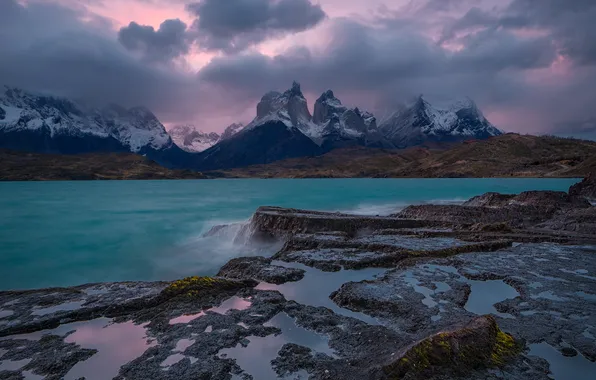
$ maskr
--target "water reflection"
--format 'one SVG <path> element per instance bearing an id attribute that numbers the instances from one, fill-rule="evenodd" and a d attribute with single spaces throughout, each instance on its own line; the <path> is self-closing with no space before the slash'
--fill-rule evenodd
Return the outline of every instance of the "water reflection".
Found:
<path id="1" fill-rule="evenodd" d="M 282 293 L 286 299 L 295 301 L 302 304 L 328 308 L 338 314 L 358 319 L 372 325 L 378 325 L 381 323 L 377 319 L 362 313 L 352 311 L 338 306 L 329 298 L 330 294 L 339 289 L 344 283 L 352 281 L 356 282 L 373 279 L 387 270 L 383 269 L 373 268 L 368 268 L 360 270 L 343 270 L 336 272 L 326 272 L 295 262 L 290 263 L 279 261 L 275 261 L 271 264 L 282 266 L 289 268 L 296 268 L 305 270 L 305 274 L 303 279 L 297 282 L 291 282 L 279 285 L 264 283 L 258 284 L 257 289 L 264 290 L 276 290 Z"/>
<path id="2" fill-rule="evenodd" d="M 279 379 L 271 365 L 271 361 L 277 357 L 279 351 L 284 344 L 288 343 L 292 343 L 311 348 L 313 351 L 326 354 L 333 357 L 337 357 L 328 345 L 328 341 L 326 337 L 305 329 L 296 325 L 295 321 L 285 313 L 279 313 L 264 325 L 269 326 L 273 326 L 282 330 L 282 334 L 263 337 L 251 336 L 247 338 L 249 342 L 247 346 L 243 346 L 239 344 L 235 347 L 221 350 L 218 355 L 221 357 L 233 358 L 240 367 L 247 373 L 260 380 L 266 380 Z M 303 375 L 292 374 L 285 378 L 307 378 Z"/>

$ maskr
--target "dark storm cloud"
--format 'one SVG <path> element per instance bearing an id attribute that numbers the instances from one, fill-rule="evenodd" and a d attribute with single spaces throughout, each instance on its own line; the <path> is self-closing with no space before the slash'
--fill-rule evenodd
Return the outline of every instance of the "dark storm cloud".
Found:
<path id="1" fill-rule="evenodd" d="M 187 5 L 187 9 L 197 17 L 191 28 L 201 49 L 208 50 L 220 50 L 228 52 L 240 51 L 271 38 L 302 31 L 312 28 L 322 21 L 327 16 L 320 5 L 313 5 L 310 0 L 203 0 Z"/>
<path id="2" fill-rule="evenodd" d="M 475 99 L 483 110 L 494 115 L 506 115 L 504 129 L 523 132 L 583 133 L 587 121 L 596 120 L 596 52 L 593 20 L 596 1 L 514 0 L 509 4 L 488 0 L 449 0 L 449 4 L 434 0 L 417 6 L 413 15 L 402 12 L 387 12 L 374 22 L 330 18 L 306 39 L 311 45 L 290 46 L 280 54 L 270 57 L 248 48 L 265 40 L 313 27 L 325 16 L 321 8 L 308 1 L 241 0 L 196 2 L 190 8 L 197 16 L 197 21 L 187 28 L 178 20 L 168 20 L 157 29 L 132 23 L 116 35 L 106 19 L 43 1 L 33 1 L 25 8 L 14 0 L 0 0 L 0 82 L 94 101 L 148 106 L 165 122 L 196 122 L 201 128 L 214 129 L 224 125 L 209 123 L 214 117 L 244 115 L 239 121 L 246 121 L 254 112 L 254 105 L 266 91 L 287 89 L 293 80 L 301 81 L 311 103 L 323 90 L 332 89 L 346 103 L 381 112 L 417 94 L 444 99 L 467 95 Z M 176 58 L 184 58 L 196 40 L 203 49 L 224 50 L 195 75 L 176 71 Z M 441 37 L 437 26 L 445 26 Z M 135 54 L 143 55 L 144 60 L 135 59 Z M 483 8 L 471 8 L 474 3 Z"/>
<path id="3" fill-rule="evenodd" d="M 18 4 L 16 0 L 1 0 L 0 6 L 0 84 L 21 87 L 28 90 L 45 92 L 82 100 L 98 105 L 114 102 L 127 106 L 144 105 L 150 108 L 167 122 L 182 118 L 186 120 L 201 111 L 201 95 L 194 77 L 172 70 L 162 70 L 134 58 L 118 42 L 115 35 L 107 32 L 105 26 L 106 20 L 96 20 L 91 23 L 80 19 L 93 19 L 92 15 L 47 2 L 32 2 L 25 6 Z"/>
<path id="4" fill-rule="evenodd" d="M 158 61 L 167 62 L 189 53 L 191 42 L 186 32 L 187 27 L 185 23 L 178 19 L 173 19 L 164 21 L 156 31 L 152 26 L 139 25 L 137 22 L 132 22 L 126 27 L 121 28 L 118 34 L 118 39 L 123 46 L 128 50 L 141 53 L 143 57 L 150 61 Z"/>
<path id="5" fill-rule="evenodd" d="M 266 86 L 283 89 L 294 78 L 304 82 L 306 88 L 321 91 L 329 87 L 341 91 L 374 91 L 380 102 L 389 103 L 397 98 L 406 98 L 421 92 L 436 93 L 440 95 L 475 95 L 480 93 L 479 82 L 489 86 L 493 81 L 502 83 L 491 95 L 496 98 L 510 93 L 508 88 L 499 88 L 511 83 L 499 76 L 500 71 L 548 67 L 555 57 L 554 50 L 548 39 L 538 38 L 519 40 L 506 31 L 496 30 L 476 35 L 465 40 L 464 48 L 454 53 L 445 50 L 419 33 L 394 33 L 390 30 L 370 27 L 348 20 L 336 20 L 330 32 L 330 41 L 323 54 L 313 54 L 304 46 L 274 57 L 268 57 L 255 52 L 251 53 L 217 58 L 199 72 L 200 79 L 228 87 L 245 88 L 247 92 L 255 92 L 254 97 L 266 90 Z"/>
<path id="6" fill-rule="evenodd" d="M 573 59 L 577 64 L 586 65 L 596 64 L 596 10 L 596 0 L 513 0 L 503 11 L 484 11 L 477 8 L 472 8 L 462 17 L 445 27 L 441 43 L 455 38 L 457 33 L 476 28 L 502 28 L 512 30 L 518 30 L 531 29 L 540 30 L 557 44 L 561 53 Z"/>

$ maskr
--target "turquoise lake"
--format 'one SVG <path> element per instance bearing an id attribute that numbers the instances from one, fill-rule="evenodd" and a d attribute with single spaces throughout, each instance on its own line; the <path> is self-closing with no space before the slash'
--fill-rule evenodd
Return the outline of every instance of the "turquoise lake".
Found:
<path id="1" fill-rule="evenodd" d="M 136 280 L 168 280 L 190 275 L 215 274 L 222 265 L 233 257 L 259 253 L 244 247 L 233 246 L 228 239 L 201 238 L 213 225 L 247 220 L 258 206 L 266 205 L 378 215 L 389 214 L 409 204 L 459 202 L 488 191 L 515 193 L 527 190 L 567 190 L 577 179 L 319 179 L 305 180 L 279 179 L 271 180 L 244 179 L 236 180 L 138 181 L 42 182 L 0 182 L 0 290 L 74 285 L 93 282 Z"/>

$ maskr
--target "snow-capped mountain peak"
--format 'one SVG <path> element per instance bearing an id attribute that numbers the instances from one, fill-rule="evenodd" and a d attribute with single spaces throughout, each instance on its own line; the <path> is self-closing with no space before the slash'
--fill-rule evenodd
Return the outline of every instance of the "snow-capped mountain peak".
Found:
<path id="1" fill-rule="evenodd" d="M 0 109 L 2 109 L 0 121 L 0 132 L 4 133 L 6 138 L 18 140 L 18 134 L 35 134 L 39 140 L 44 135 L 58 139 L 100 139 L 93 143 L 86 143 L 94 146 L 98 144 L 112 147 L 120 143 L 122 148 L 138 153 L 145 148 L 149 148 L 157 150 L 168 148 L 172 142 L 164 127 L 155 116 L 147 109 L 143 107 L 136 107 L 128 109 L 115 105 L 111 105 L 102 109 L 89 108 L 65 98 L 36 94 L 15 88 L 5 87 L 0 96 Z M 65 150 L 84 151 L 84 147 L 73 147 Z"/>
<path id="2" fill-rule="evenodd" d="M 333 91 L 327 90 L 316 100 L 314 108 L 313 121 L 314 123 L 319 124 L 326 122 L 330 118 L 334 116 L 338 117 L 346 111 L 347 107 L 344 106 L 339 99 L 335 97 Z"/>
<path id="3" fill-rule="evenodd" d="M 268 93 L 263 96 L 257 106 L 257 116 L 245 129 L 250 129 L 271 121 L 281 121 L 289 128 L 297 128 L 301 130 L 309 130 L 312 118 L 308 109 L 307 102 L 303 94 L 299 83 L 294 81 L 291 88 L 282 93 L 274 91 Z"/>
<path id="4" fill-rule="evenodd" d="M 198 153 L 206 150 L 219 142 L 230 138 L 244 128 L 243 123 L 234 123 L 226 128 L 224 132 L 221 135 L 215 132 L 211 132 L 209 133 L 200 131 L 193 125 L 181 125 L 170 128 L 169 133 L 173 141 L 182 149 L 188 152 Z"/>
<path id="5" fill-rule="evenodd" d="M 134 107 L 127 110 L 121 107 L 117 117 L 113 117 L 110 113 L 105 111 L 96 113 L 97 116 L 103 118 L 105 123 L 108 127 L 110 135 L 114 137 L 125 145 L 129 147 L 132 152 L 139 152 L 145 147 L 149 147 L 156 150 L 163 149 L 171 145 L 172 141 L 164 126 L 151 111 L 144 107 Z"/>
<path id="6" fill-rule="evenodd" d="M 242 123 L 234 123 L 230 125 L 229 125 L 220 136 L 220 140 L 225 140 L 230 138 L 239 132 L 244 128 L 244 124 Z"/>
<path id="7" fill-rule="evenodd" d="M 426 140 L 443 141 L 453 141 L 471 138 L 482 139 L 503 134 L 486 119 L 473 100 L 469 98 L 462 98 L 439 105 L 432 104 L 423 96 L 419 96 L 412 104 L 408 105 L 397 111 L 386 120 L 382 122 L 379 128 L 384 135 L 398 147 L 404 147 L 419 144 Z"/>
<path id="8" fill-rule="evenodd" d="M 179 125 L 171 128 L 168 132 L 175 144 L 182 149 L 189 152 L 201 152 L 209 148 L 215 144 L 220 140 L 220 135 L 216 133 L 205 133 L 199 130 L 193 125 Z"/>

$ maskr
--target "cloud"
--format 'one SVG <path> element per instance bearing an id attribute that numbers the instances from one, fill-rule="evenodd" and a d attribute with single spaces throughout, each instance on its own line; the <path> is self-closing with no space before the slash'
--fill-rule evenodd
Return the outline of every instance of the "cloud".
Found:
<path id="1" fill-rule="evenodd" d="M 151 26 L 140 25 L 136 22 L 132 22 L 126 27 L 121 28 L 118 34 L 118 40 L 128 50 L 141 53 L 144 58 L 150 61 L 156 61 L 167 62 L 189 53 L 191 44 L 186 31 L 187 25 L 179 19 L 171 19 L 163 22 L 157 31 Z"/>
<path id="2" fill-rule="evenodd" d="M 244 88 L 248 91 L 263 92 L 266 86 L 282 88 L 295 79 L 302 81 L 306 87 L 320 92 L 329 87 L 342 92 L 373 92 L 378 101 L 387 104 L 424 92 L 441 96 L 476 95 L 485 91 L 485 87 L 478 87 L 478 80 L 487 85 L 497 78 L 501 71 L 548 67 L 556 57 L 548 40 L 537 38 L 518 40 L 510 33 L 497 30 L 474 36 L 464 41 L 464 47 L 456 52 L 448 51 L 420 33 L 393 33 L 392 29 L 371 27 L 345 19 L 333 21 L 325 32 L 328 43 L 316 51 L 310 50 L 305 46 L 297 47 L 273 57 L 268 57 L 257 52 L 217 58 L 199 72 L 199 79 L 229 88 Z M 505 90 L 495 89 L 492 97 L 502 96 Z M 507 82 L 499 78 L 503 85 Z"/>
<path id="3" fill-rule="evenodd" d="M 194 21 L 191 29 L 200 48 L 204 50 L 219 50 L 227 52 L 235 52 L 240 51 L 269 39 L 307 30 L 319 24 L 326 16 L 321 6 L 312 4 L 310 0 L 204 0 L 187 5 L 187 10 L 199 18 Z"/>
<path id="4" fill-rule="evenodd" d="M 466 14 L 445 26 L 442 37 L 440 42 L 456 39 L 458 34 L 473 31 L 474 28 L 489 29 L 501 28 L 512 31 L 539 31 L 558 45 L 560 53 L 572 59 L 579 65 L 589 65 L 596 64 L 596 22 L 596 3 L 592 0 L 545 0 L 538 2 L 534 0 L 513 0 L 503 9 L 498 8 L 487 11 L 472 7 Z"/>
<path id="5" fill-rule="evenodd" d="M 0 7 L 0 84 L 69 97 L 99 106 L 109 103 L 117 103 L 126 106 L 144 105 L 150 108 L 165 122 L 187 121 L 208 110 L 211 105 L 209 96 L 204 98 L 204 90 L 193 75 L 170 68 L 166 70 L 137 59 L 118 43 L 115 33 L 105 28 L 107 22 L 87 13 L 82 9 L 73 9 L 54 3 L 31 1 L 25 6 L 14 0 L 2 0 Z"/>
<path id="6" fill-rule="evenodd" d="M 319 6 L 305 0 L 240 0 L 195 2 L 188 8 L 197 19 L 188 26 L 173 15 L 158 28 L 144 26 L 141 18 L 116 32 L 108 20 L 94 15 L 81 6 L 73 8 L 70 1 L 28 0 L 26 7 L 16 0 L 0 1 L 0 82 L 101 103 L 111 102 L 149 107 L 166 123 L 194 123 L 204 130 L 215 130 L 234 121 L 246 121 L 254 115 L 254 106 L 266 91 L 287 89 L 294 79 L 300 81 L 311 102 L 325 90 L 332 89 L 344 103 L 375 111 L 379 117 L 402 101 L 421 93 L 432 99 L 446 99 L 464 95 L 474 98 L 490 119 L 506 130 L 537 133 L 584 133 L 577 123 L 596 119 L 596 49 L 592 19 L 596 5 L 593 1 L 533 0 L 462 0 L 415 2 L 402 1 L 399 9 L 342 18 L 332 17 L 340 1 L 320 0 L 329 16 Z M 210 51 L 211 61 L 196 72 L 186 71 L 187 67 L 170 63 L 192 58 L 197 44 Z M 171 0 L 143 0 L 162 5 Z M 347 0 L 342 5 L 353 7 L 355 3 Z"/>

